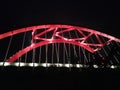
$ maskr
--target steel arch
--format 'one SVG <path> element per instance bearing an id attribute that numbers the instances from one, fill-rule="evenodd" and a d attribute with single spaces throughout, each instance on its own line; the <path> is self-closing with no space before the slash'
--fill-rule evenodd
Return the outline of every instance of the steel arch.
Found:
<path id="1" fill-rule="evenodd" d="M 32 43 L 31 45 L 27 47 L 22 50 L 20 50 L 8 59 L 6 60 L 9 62 L 13 62 L 20 57 L 31 50 L 44 45 L 54 43 L 68 43 L 80 46 L 84 48 L 90 52 L 93 53 L 97 51 L 101 48 L 108 44 L 112 41 L 120 42 L 120 40 L 119 39 L 114 37 L 101 32 L 96 31 L 91 29 L 89 29 L 82 27 L 75 26 L 65 25 L 38 25 L 40 26 L 36 26 L 28 27 L 24 28 L 15 30 L 2 34 L 0 34 L 0 39 L 3 39 L 7 37 L 15 35 L 21 33 L 29 31 L 32 31 Z M 78 38 L 70 39 L 66 38 L 61 35 L 60 34 L 71 31 L 73 30 L 77 30 L 83 37 L 82 38 Z M 88 43 L 85 41 L 93 35 L 95 35 L 97 40 L 98 40 L 99 43 L 97 44 L 92 43 Z M 52 31 L 54 30 L 53 34 L 51 38 L 41 38 L 41 36 L 51 31 Z M 100 40 L 99 35 L 104 37 L 108 38 L 108 41 L 104 42 L 104 43 Z M 46 29 L 46 30 L 40 33 L 35 35 L 35 32 L 39 29 Z M 39 43 L 35 43 L 34 40 L 44 40 L 40 42 Z M 61 28 L 65 28 L 65 30 L 59 31 L 57 30 Z M 84 34 L 83 31 L 88 32 L 90 33 L 87 35 Z M 55 39 L 55 37 L 58 37 L 58 39 Z M 91 47 L 96 47 L 98 48 L 93 48 Z"/>

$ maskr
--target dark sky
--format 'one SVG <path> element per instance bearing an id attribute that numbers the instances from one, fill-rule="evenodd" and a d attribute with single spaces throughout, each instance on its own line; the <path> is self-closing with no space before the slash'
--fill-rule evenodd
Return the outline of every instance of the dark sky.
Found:
<path id="1" fill-rule="evenodd" d="M 120 38 L 119 25 L 119 11 L 120 6 L 117 0 L 110 1 L 110 0 L 106 1 L 106 0 L 103 1 L 99 0 L 94 1 L 94 2 L 90 0 L 86 1 L 87 0 L 78 0 L 77 2 L 73 1 L 61 1 L 63 0 L 49 1 L 46 0 L 42 1 L 41 0 L 35 1 L 36 0 L 30 1 L 24 1 L 24 2 L 16 0 L 14 1 L 10 0 L 8 1 L 4 1 L 0 2 L 0 33 L 2 33 L 15 29 L 17 29 L 29 26 L 45 24 L 62 24 L 75 25 L 89 28 L 97 30 L 114 36 Z M 57 90 L 55 89 L 71 88 L 75 89 L 80 88 L 78 89 L 84 88 L 91 89 L 95 89 L 102 88 L 100 89 L 106 88 L 104 89 L 111 88 L 115 88 L 113 89 L 119 88 L 117 81 L 119 81 L 120 79 L 119 77 L 120 75 L 118 72 L 116 73 L 111 72 L 107 73 L 100 72 L 100 73 L 93 72 L 83 73 L 85 72 L 73 73 L 64 73 L 66 72 L 58 73 L 53 73 L 31 72 L 27 73 L 27 69 L 26 68 L 25 72 L 20 72 L 17 70 L 5 71 L 1 71 L 2 75 L 0 78 L 3 78 L 1 82 L 2 82 L 2 88 L 5 88 L 12 89 L 16 87 L 16 90 L 23 87 L 23 89 L 22 90 L 25 88 L 31 87 L 40 88 L 39 90 L 42 88 L 46 87 L 46 89 L 52 89 Z"/>
<path id="2" fill-rule="evenodd" d="M 25 1 L 23 2 L 15 0 L 13 1 L 9 1 L 1 2 L 0 9 L 1 9 L 0 18 L 0 31 L 1 33 L 4 32 L 20 28 L 34 25 L 47 24 L 67 24 L 81 26 L 93 29 L 107 33 L 114 36 L 119 37 L 119 4 L 116 0 L 110 1 L 112 0 L 108 1 L 104 0 L 104 1 L 99 0 L 95 1 L 88 0 L 81 0 L 76 2 L 72 0 L 70 1 L 48 1 L 44 0 L 46 1 L 37 0 L 39 1 Z"/>

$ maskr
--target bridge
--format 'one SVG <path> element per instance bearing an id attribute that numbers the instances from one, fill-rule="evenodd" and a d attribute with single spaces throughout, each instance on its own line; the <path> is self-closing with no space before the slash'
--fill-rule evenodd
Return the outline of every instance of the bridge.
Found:
<path id="1" fill-rule="evenodd" d="M 42 25 L 27 27 L 11 31 L 1 34 L 0 35 L 0 43 L 3 48 L 0 49 L 1 56 L 0 59 L 0 66 L 6 67 L 7 66 L 13 66 L 22 67 L 26 66 L 33 67 L 60 67 L 73 68 L 71 67 L 80 68 L 86 68 L 90 67 L 97 68 L 112 68 L 112 69 L 116 68 L 120 68 L 120 39 L 117 38 L 113 36 L 95 30 L 77 26 L 53 24 L 54 25 Z"/>

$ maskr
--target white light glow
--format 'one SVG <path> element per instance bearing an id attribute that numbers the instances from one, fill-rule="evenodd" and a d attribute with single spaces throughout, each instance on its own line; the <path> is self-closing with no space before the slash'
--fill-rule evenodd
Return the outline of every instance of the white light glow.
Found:
<path id="1" fill-rule="evenodd" d="M 117 67 L 113 65 L 112 64 L 110 68 L 111 68 L 113 69 Z"/>
<path id="2" fill-rule="evenodd" d="M 62 66 L 64 65 L 59 63 L 58 66 L 60 67 L 64 67 Z"/>
<path id="3" fill-rule="evenodd" d="M 20 63 L 20 66 L 25 66 L 27 64 L 23 63 Z"/>
<path id="4" fill-rule="evenodd" d="M 33 67 L 33 63 L 29 63 L 28 66 Z"/>
<path id="5" fill-rule="evenodd" d="M 71 64 L 65 64 L 64 66 L 68 68 L 74 66 Z"/>
<path id="6" fill-rule="evenodd" d="M 41 66 L 46 67 L 50 67 L 52 65 L 49 63 L 42 63 Z"/>
<path id="7" fill-rule="evenodd" d="M 64 67 L 68 68 L 72 67 L 81 68 L 85 68 L 89 67 L 89 65 L 77 64 L 73 64 L 65 63 L 67 64 L 57 63 L 31 63 L 17 62 L 12 63 L 10 62 L 0 62 L 0 66 L 14 66 L 19 67 L 20 65 L 20 67 L 24 66 L 35 67 L 41 66 L 42 67 L 48 67 L 52 66 L 59 67 Z M 109 67 L 107 67 L 112 69 L 119 68 L 119 66 L 118 66 L 112 65 Z M 94 68 L 99 68 L 99 66 L 97 65 L 93 65 Z"/>
<path id="8" fill-rule="evenodd" d="M 65 38 L 63 39 L 67 41 L 69 39 Z"/>
<path id="9" fill-rule="evenodd" d="M 3 62 L 0 62 L 0 66 L 4 65 L 3 64 Z"/>
<path id="10" fill-rule="evenodd" d="M 63 67 L 63 64 L 59 63 L 56 63 L 55 66 L 58 67 Z"/>
<path id="11" fill-rule="evenodd" d="M 38 63 L 34 63 L 35 68 L 36 67 L 40 65 Z"/>
<path id="12" fill-rule="evenodd" d="M 52 38 L 47 40 L 50 41 L 48 42 L 52 43 L 54 39 Z"/>
<path id="13" fill-rule="evenodd" d="M 98 68 L 98 66 L 97 65 L 93 65 L 94 68 Z"/>
<path id="14" fill-rule="evenodd" d="M 32 43 L 31 46 L 32 47 L 36 44 Z"/>
<path id="15" fill-rule="evenodd" d="M 14 66 L 19 66 L 19 62 L 15 63 L 14 62 Z"/>
<path id="16" fill-rule="evenodd" d="M 58 32 L 56 32 L 55 36 L 60 36 L 58 34 L 60 33 Z"/>
<path id="17" fill-rule="evenodd" d="M 37 63 L 29 63 L 28 66 L 32 67 L 36 67 L 40 65 Z"/>
<path id="18" fill-rule="evenodd" d="M 5 62 L 4 65 L 5 66 L 9 66 L 12 65 L 8 62 Z"/>
<path id="19" fill-rule="evenodd" d="M 20 67 L 25 66 L 26 66 L 26 64 L 21 62 L 20 63 L 19 62 L 12 64 L 15 66 L 22 66 Z"/>
<path id="20" fill-rule="evenodd" d="M 76 64 L 76 67 L 79 68 L 83 67 L 83 65 L 81 64 Z"/>

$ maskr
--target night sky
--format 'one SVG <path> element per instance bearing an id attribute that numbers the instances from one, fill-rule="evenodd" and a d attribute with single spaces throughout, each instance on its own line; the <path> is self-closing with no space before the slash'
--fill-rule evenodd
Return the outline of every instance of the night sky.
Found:
<path id="1" fill-rule="evenodd" d="M 98 0 L 94 1 L 94 2 L 90 0 L 80 0 L 76 2 L 74 0 L 68 1 L 57 0 L 55 1 L 46 1 L 48 0 L 40 1 L 42 0 L 34 1 L 36 0 L 30 1 L 24 1 L 24 2 L 16 0 L 15 1 L 8 0 L 10 1 L 1 1 L 0 4 L 0 33 L 2 33 L 16 29 L 35 25 L 54 24 L 62 24 L 80 26 L 92 29 L 109 34 L 116 37 L 120 38 L 119 26 L 120 26 L 119 22 L 120 18 L 119 15 L 120 9 L 119 11 L 120 6 L 117 0 L 109 1 L 104 0 L 104 1 Z M 92 70 L 75 72 L 77 71 L 68 72 L 68 70 L 64 71 L 49 72 L 45 70 L 37 71 L 39 70 L 32 70 L 27 68 L 23 70 L 18 69 L 8 69 L 8 67 L 5 71 L 5 69 L 0 71 L 1 77 L 0 75 L 1 81 L 0 82 L 1 84 L 0 89 L 3 90 L 11 90 L 15 89 L 17 90 L 21 87 L 21 90 L 26 90 L 26 88 L 36 88 L 33 90 L 44 90 L 44 86 L 47 90 L 53 89 L 55 90 L 67 88 L 78 89 L 101 89 L 107 89 L 112 88 L 115 90 L 120 87 L 119 86 L 120 75 L 119 71 L 96 71 Z"/>

